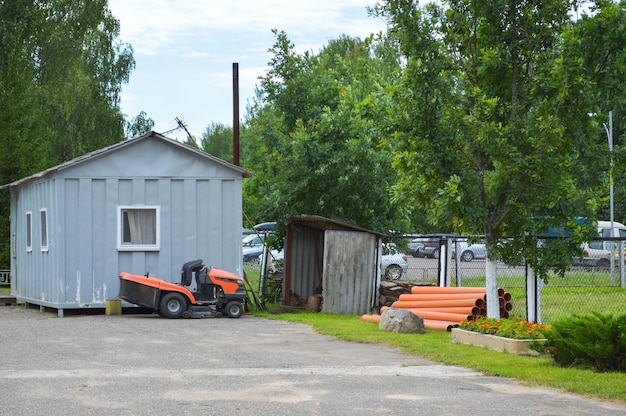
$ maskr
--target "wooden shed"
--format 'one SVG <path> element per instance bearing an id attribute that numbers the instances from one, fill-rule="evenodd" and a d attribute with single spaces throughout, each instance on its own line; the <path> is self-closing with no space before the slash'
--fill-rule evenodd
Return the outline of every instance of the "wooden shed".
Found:
<path id="1" fill-rule="evenodd" d="M 317 216 L 303 215 L 288 218 L 286 225 L 285 258 L 285 275 L 283 291 L 283 304 L 288 305 L 297 305 L 307 301 L 311 295 L 322 297 L 322 311 L 337 314 L 361 314 L 368 313 L 378 306 L 378 296 L 381 277 L 380 267 L 383 235 L 342 221 Z"/>
<path id="2" fill-rule="evenodd" d="M 11 189 L 11 292 L 21 301 L 57 309 L 60 317 L 64 309 L 105 308 L 106 300 L 116 298 L 119 292 L 119 275 L 122 271 L 159 277 L 172 282 L 179 282 L 182 265 L 189 260 L 204 259 L 205 264 L 242 274 L 241 234 L 242 226 L 242 179 L 250 174 L 239 167 L 154 132 L 101 149 L 4 186 Z"/>

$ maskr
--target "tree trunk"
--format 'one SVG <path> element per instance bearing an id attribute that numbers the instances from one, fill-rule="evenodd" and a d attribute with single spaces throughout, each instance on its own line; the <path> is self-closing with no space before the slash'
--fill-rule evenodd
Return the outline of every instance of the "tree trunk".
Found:
<path id="1" fill-rule="evenodd" d="M 497 260 L 488 257 L 486 260 L 486 283 L 487 317 L 492 318 L 500 318 L 500 309 L 498 295 L 497 270 Z"/>

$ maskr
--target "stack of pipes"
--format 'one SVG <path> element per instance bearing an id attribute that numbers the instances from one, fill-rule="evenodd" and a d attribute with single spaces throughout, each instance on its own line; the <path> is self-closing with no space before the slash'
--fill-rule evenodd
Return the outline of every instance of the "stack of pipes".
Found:
<path id="1" fill-rule="evenodd" d="M 487 315 L 486 306 L 486 288 L 474 287 L 442 287 L 412 286 L 410 294 L 401 294 L 399 300 L 394 302 L 391 307 L 399 309 L 407 309 L 424 320 L 424 327 L 433 329 L 449 330 L 453 327 L 457 327 L 460 322 L 466 319 L 471 320 Z M 501 318 L 509 318 L 509 312 L 512 308 L 511 301 L 511 295 L 500 288 L 498 292 Z M 361 319 L 372 322 L 379 322 L 380 315 L 363 315 Z M 380 311 L 382 313 L 389 308 L 383 306 Z"/>

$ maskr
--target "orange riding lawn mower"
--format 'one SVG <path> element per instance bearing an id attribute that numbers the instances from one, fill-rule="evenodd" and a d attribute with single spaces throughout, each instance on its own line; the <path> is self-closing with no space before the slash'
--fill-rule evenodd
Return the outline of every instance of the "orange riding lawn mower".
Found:
<path id="1" fill-rule="evenodd" d="M 120 273 L 120 289 L 119 298 L 130 303 L 158 312 L 163 317 L 174 319 L 182 317 L 187 318 L 218 317 L 225 315 L 231 318 L 238 318 L 243 314 L 245 302 L 247 297 L 243 279 L 235 274 L 216 268 L 207 269 L 203 260 L 195 260 L 185 263 L 182 268 L 180 285 L 147 275 L 136 275 L 125 272 Z M 196 289 L 192 292 L 188 287 L 192 284 L 195 275 Z"/>

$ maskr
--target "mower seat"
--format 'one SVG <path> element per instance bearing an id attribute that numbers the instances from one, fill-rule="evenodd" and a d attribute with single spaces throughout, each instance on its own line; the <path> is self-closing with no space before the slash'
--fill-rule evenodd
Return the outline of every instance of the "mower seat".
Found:
<path id="1" fill-rule="evenodd" d="M 203 268 L 204 264 L 203 260 L 200 259 L 187 262 L 183 265 L 181 273 L 181 286 L 190 286 L 193 280 L 193 272 L 197 272 Z"/>
<path id="2" fill-rule="evenodd" d="M 198 271 L 196 271 L 196 276 L 195 276 L 198 287 L 202 287 L 200 286 L 205 284 L 209 283 L 210 280 L 209 280 L 207 267 L 204 267 Z"/>

